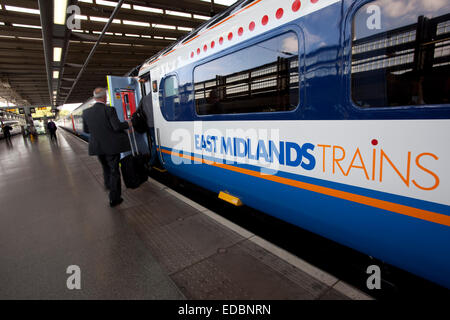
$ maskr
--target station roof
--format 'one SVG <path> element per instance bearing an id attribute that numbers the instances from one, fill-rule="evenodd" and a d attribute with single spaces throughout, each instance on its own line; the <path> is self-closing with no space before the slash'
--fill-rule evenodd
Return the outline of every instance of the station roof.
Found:
<path id="1" fill-rule="evenodd" d="M 76 16 L 81 23 L 81 28 L 72 30 L 66 26 L 54 23 L 54 2 L 42 0 L 0 0 L 0 97 L 19 106 L 59 105 L 84 101 L 92 95 L 93 88 L 106 85 L 106 75 L 123 75 L 175 41 L 203 23 L 211 17 L 227 8 L 235 0 L 178 0 L 174 1 L 158 0 L 127 0 L 123 3 L 96 50 L 86 69 L 74 88 L 72 87 L 86 59 L 115 8 L 117 1 L 90 0 L 68 0 L 66 5 L 77 5 L 81 11 Z M 54 0 L 62 3 L 66 0 Z M 46 56 L 49 64 L 46 68 Z M 61 48 L 61 54 L 56 48 Z"/>

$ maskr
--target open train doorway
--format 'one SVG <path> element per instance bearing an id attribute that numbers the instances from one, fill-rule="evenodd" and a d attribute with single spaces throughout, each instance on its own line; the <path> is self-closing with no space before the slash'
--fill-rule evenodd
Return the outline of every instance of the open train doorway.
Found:
<path id="1" fill-rule="evenodd" d="M 142 97 L 141 87 L 139 82 L 136 78 L 132 77 L 107 76 L 108 90 L 109 101 L 111 106 L 115 108 L 118 118 L 122 121 L 131 120 L 132 115 L 136 112 L 140 101 Z M 150 154 L 150 152 L 147 134 L 143 134 L 135 132 L 137 146 L 140 154 Z"/>

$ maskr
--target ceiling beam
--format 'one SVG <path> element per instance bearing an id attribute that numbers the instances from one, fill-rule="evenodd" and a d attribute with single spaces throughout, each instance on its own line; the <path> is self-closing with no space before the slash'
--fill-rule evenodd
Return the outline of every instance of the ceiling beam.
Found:
<path id="1" fill-rule="evenodd" d="M 166 0 L 127 0 L 127 4 L 131 4 L 161 9 L 172 10 L 210 16 L 211 10 L 211 3 L 195 0 L 177 0 L 176 5 L 176 10 L 174 7 L 174 3 Z M 3 4 L 34 9 L 38 9 L 37 2 L 26 0 L 2 0 Z M 113 7 L 96 4 L 83 3 L 79 2 L 78 4 L 81 8 L 85 7 L 89 8 L 94 7 L 101 10 L 109 10 Z M 135 12 L 144 14 L 148 14 L 151 12 L 146 12 L 121 8 L 120 13 L 131 13 Z M 224 10 L 228 7 L 226 6 L 214 3 L 214 11 L 219 12 Z"/>
<path id="2" fill-rule="evenodd" d="M 50 103 L 54 108 L 52 96 L 53 95 L 52 74 L 53 52 L 52 43 L 53 31 L 52 33 L 53 20 L 52 22 L 53 14 L 53 1 L 43 0 L 38 0 L 40 14 L 40 18 L 42 29 L 42 34 L 44 53 L 45 63 L 47 75 L 48 88 Z"/>
<path id="3" fill-rule="evenodd" d="M 73 84 L 71 89 L 66 97 L 64 101 L 64 103 L 67 101 L 82 75 L 90 61 L 105 34 L 118 12 L 122 5 L 124 1 L 125 0 L 119 0 L 119 1 L 113 11 L 108 21 L 104 27 L 97 41 L 91 50 L 83 66 L 77 76 Z"/>

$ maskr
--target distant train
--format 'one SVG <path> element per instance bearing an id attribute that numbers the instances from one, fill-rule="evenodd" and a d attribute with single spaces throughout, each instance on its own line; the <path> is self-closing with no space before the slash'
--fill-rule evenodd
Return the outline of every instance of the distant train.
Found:
<path id="1" fill-rule="evenodd" d="M 15 120 L 4 120 L 3 123 L 4 125 L 8 125 L 12 127 L 11 134 L 12 135 L 20 134 L 22 131 L 21 126 L 19 121 Z M 4 138 L 4 134 L 0 126 L 0 139 L 2 139 Z"/>
<path id="2" fill-rule="evenodd" d="M 94 98 L 90 98 L 69 114 L 62 118 L 57 121 L 57 125 L 71 131 L 72 132 L 79 135 L 87 141 L 90 135 L 83 131 L 82 112 L 86 109 L 91 107 L 95 102 Z"/>
<path id="3" fill-rule="evenodd" d="M 108 77 L 110 100 L 121 118 L 131 116 L 141 95 L 152 95 L 155 143 L 159 161 L 169 172 L 217 193 L 224 199 L 237 205 L 245 204 L 450 288 L 450 1 L 326 0 L 248 0 L 238 2 L 162 52 L 143 63 L 137 73 L 128 78 Z M 78 119 L 82 108 L 90 107 L 88 102 L 66 119 L 65 125 L 83 136 Z"/>

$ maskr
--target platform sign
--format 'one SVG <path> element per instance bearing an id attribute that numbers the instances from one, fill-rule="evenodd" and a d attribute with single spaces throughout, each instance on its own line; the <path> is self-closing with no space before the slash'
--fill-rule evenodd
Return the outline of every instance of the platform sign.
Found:
<path id="1" fill-rule="evenodd" d="M 38 107 L 36 111 L 35 112 L 34 118 L 38 118 L 53 117 L 54 115 L 52 112 L 52 107 Z"/>

